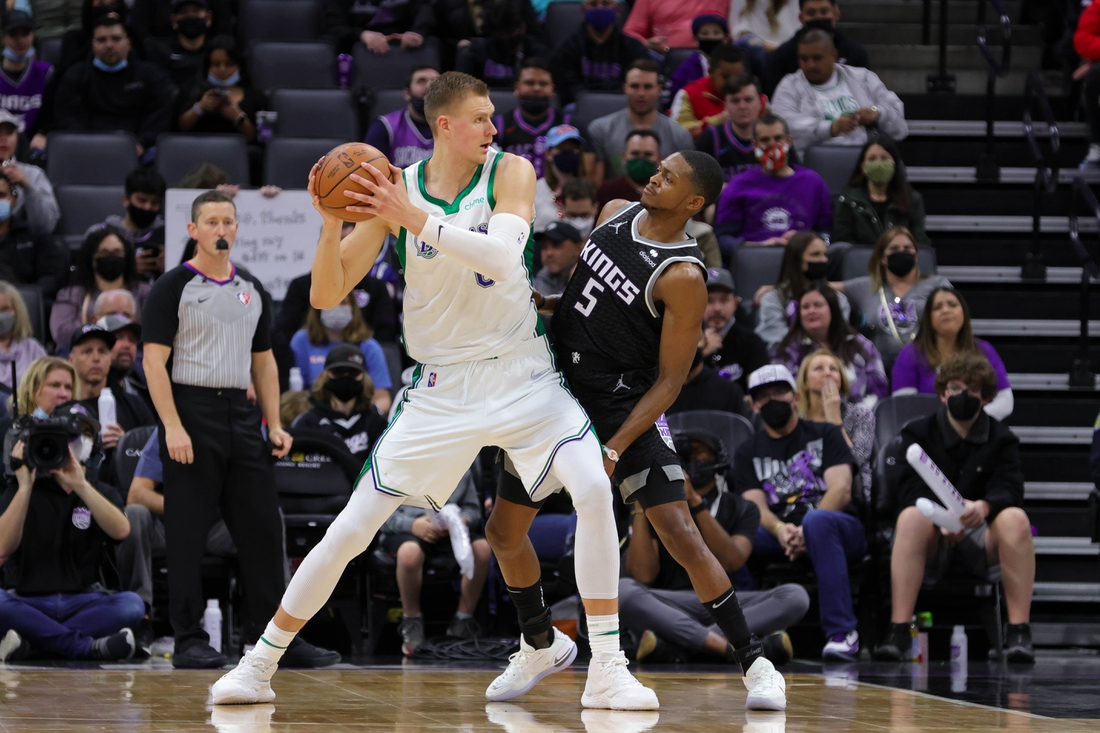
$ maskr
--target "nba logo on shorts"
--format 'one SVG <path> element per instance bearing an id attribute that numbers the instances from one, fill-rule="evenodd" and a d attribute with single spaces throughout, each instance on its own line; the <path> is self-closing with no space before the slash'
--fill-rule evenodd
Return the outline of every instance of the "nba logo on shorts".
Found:
<path id="1" fill-rule="evenodd" d="M 435 372 L 430 372 L 427 383 L 427 387 L 431 388 L 435 386 L 436 380 L 436 376 L 437 376 Z"/>
<path id="2" fill-rule="evenodd" d="M 251 298 L 250 294 L 246 292 L 238 292 L 236 295 L 237 299 L 246 307 L 249 305 Z"/>

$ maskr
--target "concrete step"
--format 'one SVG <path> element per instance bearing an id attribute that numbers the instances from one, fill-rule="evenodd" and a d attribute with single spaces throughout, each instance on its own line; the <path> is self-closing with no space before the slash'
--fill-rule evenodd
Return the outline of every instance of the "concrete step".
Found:
<path id="1" fill-rule="evenodd" d="M 1032 642 L 1039 647 L 1079 647 L 1094 648 L 1100 646 L 1100 624 L 1095 623 L 1065 622 L 1033 622 L 1031 624 Z M 1100 599 L 1100 584 L 1071 584 L 1051 583 L 1050 586 L 1075 585 L 1088 586 L 1081 592 L 1081 597 L 1071 591 L 1067 598 L 1040 597 L 1037 592 L 1033 600 L 1042 601 L 1066 600 L 1072 602 L 1090 602 Z M 1048 589 L 1049 596 L 1061 592 L 1056 588 Z"/>
<path id="2" fill-rule="evenodd" d="M 926 229 L 931 232 L 1021 233 L 1031 233 L 1033 224 L 1031 216 L 1016 216 L 1010 215 L 994 216 L 938 215 L 926 216 Z M 1064 216 L 1043 216 L 1040 221 L 1040 229 L 1045 235 L 1056 234 L 1069 234 L 1069 218 Z M 1079 231 L 1083 233 L 1096 233 L 1098 230 L 1097 219 L 1081 217 L 1078 222 Z"/>
<path id="3" fill-rule="evenodd" d="M 1091 603 L 1100 602 L 1100 583 L 1038 582 L 1034 583 L 1034 601 L 1090 602 Z"/>
<path id="4" fill-rule="evenodd" d="M 978 184 L 976 168 L 969 166 L 906 166 L 907 179 L 912 183 L 935 184 Z M 1001 167 L 999 183 L 989 184 L 984 182 L 980 185 L 1021 185 L 1030 186 L 1034 185 L 1037 170 L 1033 167 Z M 1082 178 L 1091 184 L 1100 185 L 1100 169 L 1077 170 L 1079 169 L 1059 169 L 1059 184 L 1071 185 L 1076 178 Z"/>
<path id="5" fill-rule="evenodd" d="M 937 71 L 939 62 L 939 45 L 899 44 L 871 44 L 866 46 L 871 63 L 871 68 L 880 74 L 885 70 L 897 68 L 922 70 L 926 73 Z M 961 45 L 947 46 L 947 66 L 949 71 L 979 70 L 984 73 L 989 64 L 976 45 L 976 35 L 972 43 Z M 1022 70 L 1039 68 L 1042 58 L 1042 48 L 1037 46 L 1025 46 L 1017 48 L 1014 44 L 1011 60 L 1011 67 Z"/>
<path id="6" fill-rule="evenodd" d="M 911 138 L 916 136 L 929 137 L 971 137 L 984 139 L 986 135 L 986 122 L 979 120 L 913 120 L 908 123 Z M 1021 138 L 1025 136 L 1023 120 L 994 120 L 994 136 L 998 138 Z M 1073 139 L 1088 139 L 1087 124 L 1082 122 L 1058 122 L 1059 134 L 1062 140 Z M 1046 125 L 1036 122 L 1034 130 L 1037 137 L 1042 138 L 1050 137 Z M 944 97 L 945 102 L 949 102 L 949 98 Z"/>
<path id="7" fill-rule="evenodd" d="M 936 72 L 937 67 L 934 65 L 922 68 L 876 68 L 876 73 L 887 87 L 896 94 L 928 92 L 928 74 Z M 959 94 L 977 94 L 986 92 L 988 80 L 987 70 L 953 68 L 949 66 L 948 73 L 953 74 L 955 78 L 955 92 Z M 1025 68 L 1013 68 L 1004 77 L 998 78 L 996 85 L 996 94 L 1021 94 L 1025 92 L 1029 70 Z M 1061 97 L 1063 92 L 1057 87 L 1049 87 L 1047 91 L 1048 97 Z"/>
<path id="8" fill-rule="evenodd" d="M 1087 556 L 1100 555 L 1100 544 L 1094 543 L 1087 537 L 1034 537 L 1036 555 L 1082 555 Z"/>
<path id="9" fill-rule="evenodd" d="M 1014 391 L 1070 391 L 1069 375 L 1056 373 L 1009 373 L 1008 377 Z M 1096 379 L 1094 389 L 1100 390 L 1100 374 Z M 1084 391 L 1079 388 L 1071 388 L 1075 391 Z"/>
<path id="10" fill-rule="evenodd" d="M 973 335 L 980 336 L 1054 337 L 1076 337 L 1080 335 L 1080 322 L 1069 320 L 1023 319 L 972 319 Z M 1089 321 L 1089 334 L 1100 334 L 1100 321 Z"/>
<path id="11" fill-rule="evenodd" d="M 923 27 L 919 20 L 912 22 L 855 22 L 850 20 L 846 2 L 839 28 L 845 33 L 863 44 L 900 44 L 917 45 L 921 44 Z M 964 23 L 948 25 L 947 40 L 949 45 L 977 45 L 977 30 L 973 18 Z M 1041 45 L 1042 37 L 1039 29 L 1023 25 L 1013 25 L 1012 30 L 1013 50 L 1023 47 Z M 999 54 L 1001 34 L 999 26 L 993 24 L 988 26 L 987 39 L 995 54 Z M 932 34 L 932 44 L 938 44 L 938 25 L 934 24 Z"/>
<path id="12" fill-rule="evenodd" d="M 947 277 L 953 284 L 969 283 L 1028 284 L 1035 284 L 1037 281 L 1025 281 L 1021 276 L 1021 268 L 1017 266 L 975 266 L 949 265 L 937 267 L 937 274 Z M 1048 267 L 1045 284 L 1079 284 L 1083 272 L 1081 267 Z"/>
<path id="13" fill-rule="evenodd" d="M 1036 445 L 1091 445 L 1093 428 L 1060 427 L 1010 426 L 1011 431 L 1020 439 L 1021 444 Z"/>
<path id="14" fill-rule="evenodd" d="M 1025 499 L 1037 501 L 1086 501 L 1093 488 L 1092 484 L 1085 482 L 1026 482 L 1025 487 Z M 1017 387 L 1014 382 L 1013 387 Z"/>
<path id="15" fill-rule="evenodd" d="M 923 3 L 919 2 L 898 0 L 844 0 L 841 23 L 921 23 L 923 16 Z M 948 4 L 948 25 L 977 25 L 978 9 L 974 2 L 955 1 Z M 1020 2 L 1002 2 L 1009 18 L 1014 20 L 1020 17 Z M 991 26 L 1000 26 L 997 15 L 991 4 L 986 9 L 986 25 Z M 940 16 L 940 3 L 933 3 L 932 14 L 933 27 L 937 29 Z"/>

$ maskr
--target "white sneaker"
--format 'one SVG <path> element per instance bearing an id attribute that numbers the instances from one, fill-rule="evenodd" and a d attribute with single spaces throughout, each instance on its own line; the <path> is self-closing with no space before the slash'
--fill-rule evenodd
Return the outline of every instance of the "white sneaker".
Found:
<path id="1" fill-rule="evenodd" d="M 505 671 L 490 684 L 485 693 L 486 699 L 497 702 L 512 699 L 528 692 L 538 681 L 552 673 L 566 669 L 571 665 L 577 654 L 576 644 L 565 634 L 552 627 L 554 640 L 550 647 L 543 649 L 535 649 L 526 643 L 521 634 L 520 651 L 509 657 L 509 664 Z"/>
<path id="2" fill-rule="evenodd" d="M 236 668 L 222 676 L 211 688 L 211 697 L 214 705 L 233 704 L 251 704 L 272 702 L 276 696 L 270 685 L 270 680 L 279 666 L 275 663 L 266 663 L 253 651 L 242 656 Z"/>
<path id="3" fill-rule="evenodd" d="M 782 711 L 786 708 L 785 680 L 770 661 L 763 657 L 758 657 L 743 677 L 743 681 L 748 691 L 746 702 L 746 708 L 750 710 L 761 710 Z"/>
<path id="4" fill-rule="evenodd" d="M 659 713 L 655 711 L 617 711 L 601 709 L 584 709 L 581 714 L 581 719 L 587 733 L 642 733 L 654 727 L 659 721 Z"/>
<path id="5" fill-rule="evenodd" d="M 655 710 L 659 708 L 659 702 L 654 691 L 642 685 L 628 670 L 628 661 L 621 650 L 617 652 L 600 652 L 592 656 L 584 693 L 582 697 L 582 705 L 587 708 L 601 708 L 617 710 Z"/>

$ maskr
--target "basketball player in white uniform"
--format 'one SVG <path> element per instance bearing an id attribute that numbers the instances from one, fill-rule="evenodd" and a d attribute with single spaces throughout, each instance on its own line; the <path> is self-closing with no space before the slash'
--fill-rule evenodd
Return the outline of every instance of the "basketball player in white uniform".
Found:
<path id="1" fill-rule="evenodd" d="M 370 269 L 388 233 L 398 236 L 397 249 L 405 270 L 404 337 L 409 354 L 421 365 L 393 420 L 371 451 L 350 501 L 292 578 L 276 615 L 252 650 L 211 688 L 214 704 L 269 702 L 276 697 L 269 683 L 284 649 L 329 597 L 348 562 L 365 550 L 385 520 L 404 502 L 441 508 L 483 446 L 496 445 L 506 450 L 533 499 L 564 483 L 579 513 L 576 538 L 577 582 L 586 610 L 594 650 L 582 703 L 592 708 L 657 709 L 657 696 L 632 677 L 618 645 L 617 597 L 619 557 L 609 481 L 603 467 L 602 448 L 586 415 L 566 389 L 539 324 L 530 286 L 531 230 L 536 177 L 530 162 L 492 149 L 494 109 L 484 83 L 464 74 L 448 71 L 432 83 L 424 104 L 436 140 L 433 156 L 404 170 L 399 184 L 352 176 L 374 195 L 351 194 L 363 203 L 348 210 L 376 214 L 340 242 L 341 221 L 320 205 L 316 165 L 310 177 L 310 189 L 324 222 L 312 270 L 311 303 L 321 309 L 336 306 Z M 543 676 L 569 666 L 577 654 L 574 642 L 550 627 L 553 642 L 543 650 L 522 643 L 506 674 L 516 695 L 524 693 Z"/>

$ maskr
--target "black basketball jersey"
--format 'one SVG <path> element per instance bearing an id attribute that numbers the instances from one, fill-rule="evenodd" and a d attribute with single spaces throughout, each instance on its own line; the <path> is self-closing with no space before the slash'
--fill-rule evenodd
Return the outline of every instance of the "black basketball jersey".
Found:
<path id="1" fill-rule="evenodd" d="M 561 360 L 584 367 L 585 354 L 595 358 L 593 368 L 631 370 L 657 367 L 664 309 L 653 302 L 652 292 L 654 284 L 667 267 L 676 262 L 692 262 L 705 271 L 702 254 L 693 237 L 674 244 L 652 241 L 638 233 L 638 218 L 645 210 L 638 202 L 626 207 L 594 230 L 583 247 L 577 266 L 563 294 L 552 321 L 556 350 Z"/>

